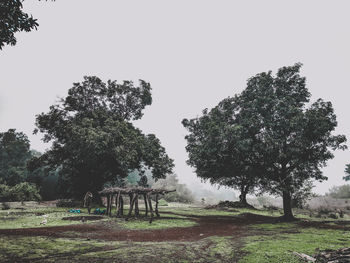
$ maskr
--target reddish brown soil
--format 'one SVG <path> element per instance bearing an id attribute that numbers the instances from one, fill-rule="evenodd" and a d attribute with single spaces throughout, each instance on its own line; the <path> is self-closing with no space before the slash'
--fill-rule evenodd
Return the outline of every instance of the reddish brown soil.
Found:
<path id="1" fill-rule="evenodd" d="M 236 237 L 244 235 L 246 231 L 245 225 L 255 223 L 263 223 L 272 222 L 275 218 L 249 214 L 245 214 L 238 216 L 193 216 L 193 220 L 198 222 L 198 226 L 148 230 L 133 230 L 117 229 L 105 225 L 98 222 L 94 224 L 84 224 L 64 226 L 35 228 L 13 229 L 4 229 L 0 230 L 1 235 L 39 236 L 64 237 L 72 237 L 72 232 L 76 233 L 76 237 L 110 240 L 129 241 L 136 241 L 145 242 L 150 241 L 154 242 L 171 241 L 192 241 L 201 239 L 210 236 L 234 236 Z"/>
<path id="2" fill-rule="evenodd" d="M 271 217 L 247 213 L 236 216 L 191 216 L 187 218 L 197 221 L 198 225 L 191 227 L 185 227 L 161 229 L 149 230 L 132 230 L 120 229 L 114 223 L 98 222 L 91 224 L 84 224 L 64 226 L 32 228 L 12 229 L 0 229 L 0 235 L 36 236 L 63 237 L 76 237 L 92 239 L 97 239 L 121 241 L 132 241 L 145 242 L 150 241 L 154 242 L 173 241 L 193 241 L 212 236 L 226 236 L 239 237 L 248 235 L 248 231 L 247 226 L 251 224 L 268 223 L 273 223 L 277 221 L 275 217 Z M 348 230 L 347 226 L 335 225 L 331 225 L 321 222 L 313 222 L 301 221 L 297 224 L 301 227 L 310 227 L 334 229 L 341 229 Z M 170 219 L 169 218 L 160 218 L 154 220 Z M 173 219 L 183 220 L 175 217 Z"/>

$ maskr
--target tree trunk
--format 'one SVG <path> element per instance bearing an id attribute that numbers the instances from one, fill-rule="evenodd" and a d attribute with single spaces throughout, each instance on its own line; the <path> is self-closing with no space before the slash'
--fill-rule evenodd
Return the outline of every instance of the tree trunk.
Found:
<path id="1" fill-rule="evenodd" d="M 241 188 L 241 192 L 239 197 L 240 203 L 245 204 L 247 204 L 247 200 L 246 198 L 248 191 L 248 187 L 242 186 Z"/>
<path id="2" fill-rule="evenodd" d="M 288 191 L 283 191 L 283 208 L 284 212 L 283 219 L 285 221 L 291 221 L 295 220 L 294 215 L 293 217 L 292 206 L 292 202 L 291 193 Z"/>
<path id="3" fill-rule="evenodd" d="M 240 197 L 239 195 L 240 203 L 245 204 L 247 204 L 246 194 L 247 195 L 245 192 L 241 192 Z"/>

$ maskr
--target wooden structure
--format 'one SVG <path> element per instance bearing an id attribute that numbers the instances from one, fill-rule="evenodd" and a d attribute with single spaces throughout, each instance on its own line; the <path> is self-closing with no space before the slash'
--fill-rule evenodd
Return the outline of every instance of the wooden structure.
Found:
<path id="1" fill-rule="evenodd" d="M 99 192 L 100 195 L 107 198 L 107 210 L 105 215 L 112 216 L 112 206 L 114 202 L 116 206 L 116 216 L 119 217 L 123 216 L 124 212 L 124 200 L 123 195 L 128 196 L 130 201 L 130 205 L 126 220 L 131 216 L 133 209 L 135 216 L 139 216 L 139 206 L 138 204 L 139 196 L 143 196 L 144 201 L 145 205 L 145 216 L 148 216 L 148 212 L 150 212 L 150 224 L 153 219 L 153 211 L 151 199 L 151 195 L 155 196 L 155 209 L 154 211 L 157 217 L 159 217 L 158 205 L 159 199 L 159 195 L 163 195 L 167 193 L 177 191 L 175 190 L 171 190 L 157 189 L 138 187 L 130 188 L 126 188 L 112 187 L 110 188 L 106 188 Z"/>

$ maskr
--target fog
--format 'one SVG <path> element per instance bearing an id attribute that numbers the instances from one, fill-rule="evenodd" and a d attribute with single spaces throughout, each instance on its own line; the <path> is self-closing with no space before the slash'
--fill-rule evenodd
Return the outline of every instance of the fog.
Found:
<path id="1" fill-rule="evenodd" d="M 278 68 L 298 62 L 303 63 L 302 74 L 307 77 L 307 85 L 312 95 L 312 101 L 321 98 L 332 101 L 339 123 L 337 131 L 350 137 L 348 112 L 350 56 L 350 30 L 349 1 L 324 1 L 320 0 L 300 1 L 210 1 L 200 0 L 156 1 L 58 0 L 54 2 L 26 0 L 24 10 L 37 18 L 40 25 L 37 32 L 17 33 L 18 45 L 5 47 L 0 53 L 0 124 L 1 132 L 13 127 L 27 134 L 34 149 L 43 151 L 50 146 L 41 142 L 41 137 L 32 135 L 36 114 L 48 111 L 49 106 L 56 102 L 58 97 L 65 97 L 73 82 L 82 81 L 84 75 L 95 75 L 105 80 L 135 80 L 142 79 L 151 83 L 153 90 L 153 104 L 146 109 L 143 119 L 134 123 L 146 133 L 155 133 L 175 161 L 175 171 L 181 182 L 189 185 L 191 189 L 208 189 L 216 192 L 216 188 L 203 183 L 195 176 L 192 168 L 186 165 L 185 139 L 186 131 L 181 124 L 181 119 L 197 117 L 204 108 L 212 108 L 222 99 L 242 91 L 248 78 L 260 72 L 271 70 L 275 73 Z M 323 194 L 333 185 L 343 185 L 345 164 L 350 162 L 348 151 L 338 151 L 323 172 L 330 179 L 326 182 L 316 184 L 315 193 Z"/>

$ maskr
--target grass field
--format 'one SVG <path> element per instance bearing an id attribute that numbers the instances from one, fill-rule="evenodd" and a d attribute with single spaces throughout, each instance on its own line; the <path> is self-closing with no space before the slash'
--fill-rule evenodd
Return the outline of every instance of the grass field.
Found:
<path id="1" fill-rule="evenodd" d="M 290 252 L 295 251 L 311 255 L 319 250 L 346 247 L 350 247 L 350 221 L 328 220 L 322 223 L 320 219 L 308 218 L 301 213 L 298 221 L 291 223 L 278 223 L 276 219 L 281 215 L 279 211 L 271 212 L 258 210 L 240 209 L 234 209 L 226 211 L 181 205 L 170 204 L 160 208 L 161 217 L 155 219 L 151 225 L 147 218 L 131 219 L 127 221 L 116 217 L 109 218 L 101 216 L 96 220 L 89 220 L 85 222 L 73 220 L 65 220 L 61 218 L 83 216 L 88 218 L 86 211 L 81 214 L 68 213 L 66 208 L 47 207 L 35 208 L 13 209 L 0 211 L 0 262 L 7 262 L 237 262 L 241 263 L 256 262 L 263 263 L 302 262 Z M 47 214 L 47 226 L 39 224 Z"/>

